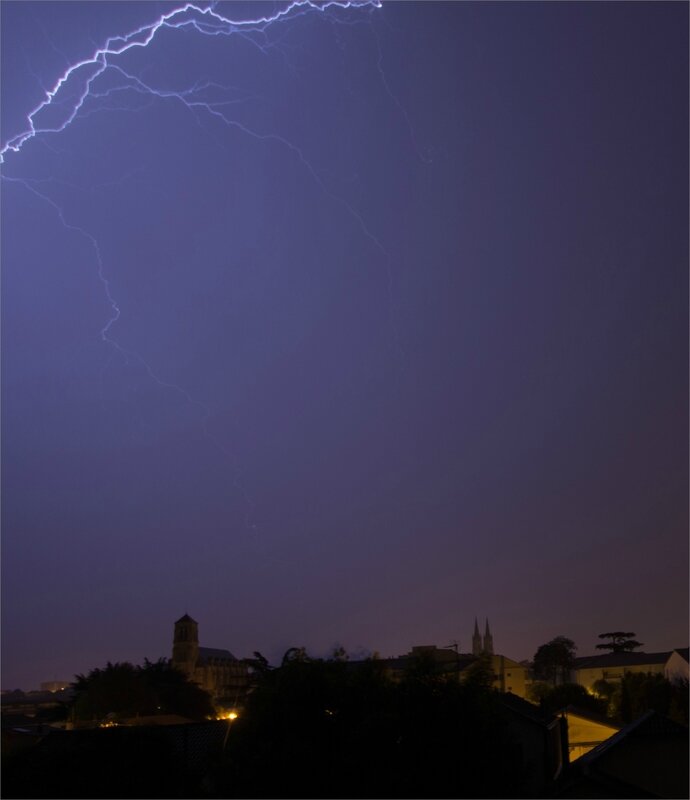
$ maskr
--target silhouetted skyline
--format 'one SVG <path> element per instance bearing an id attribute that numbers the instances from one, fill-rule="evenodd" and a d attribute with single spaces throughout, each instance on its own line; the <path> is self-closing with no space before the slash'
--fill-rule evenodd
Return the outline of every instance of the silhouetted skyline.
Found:
<path id="1" fill-rule="evenodd" d="M 188 611 L 199 623 L 203 642 L 243 657 L 258 649 L 273 661 L 292 645 L 325 655 L 336 645 L 394 656 L 422 644 L 470 646 L 475 616 L 490 619 L 495 651 L 521 660 L 561 633 L 589 655 L 605 630 L 633 630 L 650 653 L 687 645 L 688 615 L 688 151 L 688 7 L 681 3 L 408 3 L 308 10 L 256 32 L 211 36 L 191 26 L 161 28 L 149 45 L 115 56 L 66 130 L 29 138 L 2 164 L 2 380 L 3 688 L 28 688 L 112 661 L 169 656 L 173 621 Z M 177 6 L 152 2 L 2 3 L 2 145 L 26 131 L 27 117 L 65 70 L 111 38 L 151 23 Z M 45 124 L 58 125 L 85 87 L 86 67 L 46 111 Z M 286 5 L 220 2 L 217 13 L 244 20 Z"/>

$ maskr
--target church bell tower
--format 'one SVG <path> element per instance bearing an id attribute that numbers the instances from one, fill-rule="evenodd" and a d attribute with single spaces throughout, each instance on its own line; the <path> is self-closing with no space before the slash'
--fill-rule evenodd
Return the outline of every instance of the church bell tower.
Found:
<path id="1" fill-rule="evenodd" d="M 172 658 L 172 666 L 186 674 L 189 678 L 193 677 L 199 654 L 198 623 L 187 614 L 175 622 Z"/>

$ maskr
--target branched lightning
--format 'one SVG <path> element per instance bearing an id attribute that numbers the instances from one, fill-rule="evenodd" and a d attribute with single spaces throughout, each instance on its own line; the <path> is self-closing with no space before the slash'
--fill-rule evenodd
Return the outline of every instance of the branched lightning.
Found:
<path id="1" fill-rule="evenodd" d="M 112 64 L 110 57 L 121 55 L 134 48 L 145 48 L 152 42 L 160 30 L 167 28 L 193 28 L 200 34 L 214 36 L 245 35 L 251 33 L 264 33 L 268 27 L 276 23 L 297 17 L 311 10 L 323 12 L 332 7 L 345 9 L 353 7 L 380 7 L 380 0 L 332 0 L 319 4 L 309 0 L 294 0 L 289 5 L 271 15 L 247 20 L 233 20 L 217 12 L 214 5 L 203 7 L 193 3 L 187 3 L 160 16 L 155 22 L 142 26 L 127 34 L 110 38 L 90 56 L 69 66 L 51 89 L 45 92 L 45 97 L 27 116 L 27 128 L 10 139 L 0 150 L 0 164 L 9 152 L 19 152 L 26 142 L 43 133 L 57 133 L 65 130 L 75 119 L 92 91 L 92 85 Z M 38 119 L 42 112 L 54 104 L 72 77 L 81 72 L 86 72 L 87 76 L 83 87 L 66 118 L 57 126 L 42 127 Z M 252 43 L 262 47 L 255 40 L 251 39 Z"/>
<path id="2" fill-rule="evenodd" d="M 30 192 L 53 208 L 65 229 L 76 233 L 87 241 L 92 247 L 98 268 L 97 273 L 105 294 L 111 313 L 100 331 L 101 340 L 108 345 L 123 358 L 125 365 L 134 362 L 139 364 L 150 379 L 163 389 L 171 390 L 179 395 L 188 403 L 200 411 L 204 437 L 226 457 L 233 461 L 235 476 L 233 482 L 236 489 L 243 498 L 247 509 L 245 516 L 245 526 L 250 529 L 256 529 L 256 525 L 251 518 L 251 511 L 254 506 L 254 502 L 239 481 L 239 467 L 234 461 L 232 453 L 216 438 L 211 435 L 208 425 L 211 415 L 209 407 L 194 397 L 180 385 L 162 379 L 139 353 L 125 348 L 116 340 L 109 335 L 111 328 L 120 317 L 121 310 L 111 291 L 111 283 L 105 274 L 101 249 L 96 238 L 82 227 L 68 221 L 62 208 L 50 197 L 35 186 L 43 181 L 2 176 L 4 180 L 22 185 Z"/>
<path id="3" fill-rule="evenodd" d="M 129 50 L 148 47 L 161 31 L 168 29 L 185 29 L 206 36 L 239 36 L 264 52 L 280 45 L 268 37 L 268 28 L 309 13 L 324 13 L 329 9 L 380 8 L 381 0 L 328 0 L 318 3 L 311 0 L 294 0 L 273 14 L 245 20 L 234 20 L 219 13 L 215 4 L 204 6 L 189 2 L 126 34 L 111 37 L 88 57 L 69 65 L 51 88 L 44 91 L 44 99 L 27 115 L 25 130 L 11 137 L 0 149 L 0 164 L 4 164 L 33 140 L 45 142 L 44 135 L 64 132 L 75 120 L 103 111 L 126 110 L 118 105 L 95 105 L 90 102 L 135 93 L 144 97 L 147 105 L 158 100 L 178 102 L 184 105 L 201 125 L 201 116 L 207 116 L 258 140 L 284 148 L 296 158 L 324 194 L 341 206 L 357 225 L 364 236 L 381 254 L 386 268 L 391 322 L 394 329 L 392 268 L 389 253 L 358 211 L 347 200 L 330 190 L 300 147 L 278 133 L 254 130 L 231 115 L 232 108 L 248 100 L 237 89 L 212 82 L 198 82 L 185 89 L 160 88 L 127 70 L 118 58 Z M 226 456 L 232 457 L 225 447 L 209 434 L 210 409 L 182 387 L 161 378 L 143 357 L 121 346 L 110 333 L 122 314 L 113 292 L 98 241 L 91 233 L 67 218 L 61 206 L 40 188 L 42 181 L 7 176 L 4 169 L 2 179 L 23 185 L 31 193 L 54 209 L 64 227 L 84 238 L 93 249 L 98 275 L 111 313 L 100 331 L 101 339 L 128 363 L 137 362 L 151 379 L 162 388 L 176 392 L 200 412 L 205 436 Z M 386 91 L 404 115 L 414 141 L 410 119 L 390 88 L 383 71 L 381 47 L 377 36 L 378 56 L 377 68 Z M 253 504 L 236 477 L 235 485 L 250 508 Z M 106 73 L 113 79 L 109 84 L 101 80 Z M 61 111 L 61 120 L 54 121 Z"/>

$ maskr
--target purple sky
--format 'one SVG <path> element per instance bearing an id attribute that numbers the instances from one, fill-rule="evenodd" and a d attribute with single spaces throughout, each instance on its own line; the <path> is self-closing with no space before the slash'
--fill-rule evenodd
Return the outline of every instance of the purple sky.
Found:
<path id="1" fill-rule="evenodd" d="M 582 655 L 592 652 L 602 630 L 632 630 L 648 652 L 688 645 L 688 526 L 688 5 L 681 3 L 410 3 L 294 13 L 260 32 L 161 28 L 149 45 L 112 57 L 73 122 L 61 132 L 38 134 L 4 155 L 2 191 L 2 598 L 3 688 L 29 688 L 118 660 L 170 655 L 173 621 L 187 611 L 200 622 L 200 642 L 246 656 L 258 649 L 274 661 L 291 645 L 325 655 L 335 644 L 394 656 L 417 644 L 469 646 L 475 616 L 490 617 L 497 651 L 521 660 L 557 634 L 573 637 Z M 167 3 L 6 2 L 2 4 L 3 146 L 27 129 L 27 117 L 66 69 L 105 43 L 178 7 Z M 84 68 L 73 75 L 40 119 L 44 127 L 61 125 L 86 85 Z M 238 20 L 275 12 L 284 4 L 218 3 L 217 11 Z"/>

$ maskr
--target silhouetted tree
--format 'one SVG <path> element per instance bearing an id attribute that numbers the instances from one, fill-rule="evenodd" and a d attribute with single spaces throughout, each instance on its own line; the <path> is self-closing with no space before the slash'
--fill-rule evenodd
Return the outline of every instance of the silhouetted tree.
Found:
<path id="1" fill-rule="evenodd" d="M 528 698 L 534 703 L 540 705 L 543 699 L 547 697 L 553 688 L 550 684 L 544 681 L 533 681 L 528 688 Z"/>
<path id="2" fill-rule="evenodd" d="M 417 673 L 396 683 L 385 676 L 385 663 L 372 659 L 354 663 L 343 659 L 314 659 L 306 657 L 284 659 L 281 667 L 264 673 L 244 712 L 230 730 L 225 764 L 216 776 L 217 796 L 224 797 L 498 797 L 520 796 L 523 777 L 518 748 L 513 744 L 496 699 L 497 693 Z"/>
<path id="3" fill-rule="evenodd" d="M 491 656 L 487 654 L 481 654 L 464 672 L 464 685 L 470 689 L 478 689 L 489 690 L 493 688 L 494 684 L 494 676 L 491 659 Z"/>
<path id="4" fill-rule="evenodd" d="M 550 688 L 540 697 L 540 704 L 542 708 L 553 713 L 558 711 L 570 705 L 576 706 L 581 709 L 604 715 L 607 711 L 607 704 L 606 700 L 592 696 L 584 687 L 578 684 L 567 682 Z"/>
<path id="5" fill-rule="evenodd" d="M 144 665 L 137 668 L 150 697 L 155 700 L 156 710 L 161 713 L 174 714 L 193 719 L 199 720 L 204 719 L 213 714 L 213 706 L 210 695 L 198 685 L 190 680 L 180 671 L 172 667 L 170 661 L 166 659 L 160 659 L 154 663 L 145 658 Z"/>
<path id="6" fill-rule="evenodd" d="M 689 721 L 689 704 L 690 696 L 688 679 L 679 679 L 672 682 L 672 695 L 667 714 L 670 718 L 687 726 Z"/>
<path id="7" fill-rule="evenodd" d="M 87 675 L 78 674 L 72 686 L 74 693 L 72 707 L 74 718 L 78 720 L 102 719 L 109 715 L 111 719 L 132 717 L 137 715 L 176 714 L 192 719 L 203 719 L 214 713 L 210 696 L 198 686 L 187 679 L 185 675 L 172 667 L 168 661 L 162 659 L 156 662 L 145 661 L 144 666 L 135 666 L 129 663 L 108 663 L 105 668 L 92 669 Z"/>
<path id="8" fill-rule="evenodd" d="M 344 647 L 338 645 L 334 647 L 331 659 L 335 661 L 345 661 L 349 660 L 348 654 Z"/>
<path id="9" fill-rule="evenodd" d="M 284 653 L 281 666 L 285 666 L 291 662 L 304 662 L 309 660 L 309 658 L 304 647 L 291 647 Z"/>
<path id="10" fill-rule="evenodd" d="M 633 632 L 627 632 L 618 631 L 603 633 L 598 636 L 599 639 L 611 639 L 608 642 L 596 645 L 596 649 L 608 650 L 613 653 L 622 652 L 630 652 L 642 646 L 642 644 L 633 638 L 636 634 Z"/>
<path id="11" fill-rule="evenodd" d="M 433 684 L 446 678 L 440 676 L 433 654 L 428 650 L 420 649 L 407 656 L 402 678 L 404 682 L 415 684 Z"/>
<path id="12" fill-rule="evenodd" d="M 610 715 L 623 723 L 627 723 L 636 719 L 647 711 L 652 709 L 664 715 L 672 715 L 677 721 L 687 724 L 688 717 L 687 702 L 687 686 L 669 681 L 662 675 L 657 673 L 626 673 L 612 694 L 609 709 Z"/>
<path id="13" fill-rule="evenodd" d="M 533 664 L 534 673 L 537 678 L 548 681 L 555 685 L 559 682 L 563 683 L 568 681 L 575 657 L 576 647 L 573 641 L 563 636 L 558 636 L 547 643 L 539 647 L 534 657 Z"/>
<path id="14" fill-rule="evenodd" d="M 262 675 L 270 670 L 271 667 L 267 659 L 258 651 L 254 651 L 252 659 L 247 659 L 247 662 L 256 675 Z"/>
<path id="15" fill-rule="evenodd" d="M 617 685 L 604 679 L 599 679 L 592 684 L 592 690 L 597 698 L 605 702 L 606 706 L 606 714 L 611 717 L 616 717 L 614 699 L 619 688 Z"/>

